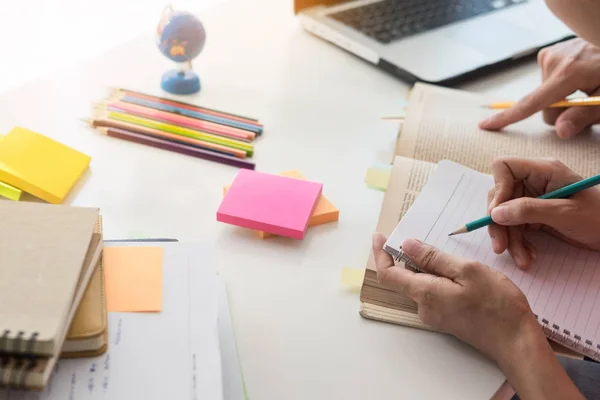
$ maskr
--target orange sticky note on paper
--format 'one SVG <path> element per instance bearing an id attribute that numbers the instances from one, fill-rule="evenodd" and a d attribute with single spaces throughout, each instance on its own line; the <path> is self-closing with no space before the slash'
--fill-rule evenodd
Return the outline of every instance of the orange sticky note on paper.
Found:
<path id="1" fill-rule="evenodd" d="M 147 246 L 131 247 L 104 247 L 103 252 L 103 263 L 105 275 L 105 283 L 107 307 L 108 312 L 158 312 L 162 310 L 162 279 L 163 249 L 159 247 L 151 247 Z"/>
<path id="2" fill-rule="evenodd" d="M 321 195 L 314 209 L 309 221 L 308 226 L 309 227 L 315 226 L 331 222 L 339 221 L 339 211 L 325 196 Z M 298 170 L 291 170 L 280 173 L 279 175 L 302 180 L 306 179 Z M 275 236 L 277 235 L 262 231 L 255 231 L 261 239 Z M 225 196 L 230 186 L 229 184 L 223 187 L 223 195 Z"/>

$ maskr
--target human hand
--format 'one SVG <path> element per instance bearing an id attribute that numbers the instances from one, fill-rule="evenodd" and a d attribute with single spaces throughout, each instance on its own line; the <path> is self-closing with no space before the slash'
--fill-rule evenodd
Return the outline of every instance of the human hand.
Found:
<path id="1" fill-rule="evenodd" d="M 402 247 L 405 254 L 426 273 L 416 273 L 402 267 L 395 266 L 392 257 L 382 249 L 386 239 L 382 234 L 375 234 L 373 238 L 373 251 L 379 281 L 390 289 L 405 293 L 417 303 L 419 316 L 423 322 L 439 330 L 446 332 L 471 345 L 496 362 L 507 378 L 511 386 L 522 399 L 584 399 L 557 360 L 529 306 L 526 297 L 505 275 L 482 264 L 446 254 L 433 247 L 413 239 L 404 240 Z"/>
<path id="2" fill-rule="evenodd" d="M 552 104 L 565 98 L 577 91 L 582 91 L 591 96 L 600 95 L 600 49 L 582 39 L 576 38 L 541 50 L 538 54 L 538 60 L 542 73 L 542 84 L 530 94 L 519 101 L 512 107 L 491 117 L 480 123 L 480 128 L 488 130 L 498 130 L 528 117 L 539 111 L 543 111 L 544 122 L 555 126 L 557 135 L 562 138 L 572 138 L 588 127 L 600 121 L 600 107 L 573 107 L 565 109 L 559 109 L 547 108 Z"/>
<path id="3" fill-rule="evenodd" d="M 530 159 L 511 157 L 495 159 L 491 167 L 496 186 L 488 193 L 488 211 L 495 223 L 488 226 L 494 252 L 498 254 L 508 250 L 519 268 L 526 269 L 532 265 L 536 257 L 535 249 L 527 240 L 524 234 L 525 230 L 534 230 L 543 228 L 561 239 L 578 246 L 600 251 L 600 236 L 597 231 L 600 224 L 600 188 L 594 187 L 584 190 L 566 199 L 540 199 L 534 198 L 583 179 L 559 161 L 543 159 Z"/>
<path id="4" fill-rule="evenodd" d="M 402 267 L 395 266 L 392 257 L 382 249 L 386 239 L 382 234 L 376 234 L 373 238 L 373 251 L 377 269 L 377 275 L 380 282 L 391 289 L 404 293 L 417 303 L 419 316 L 423 322 L 435 328 L 453 335 L 474 347 L 502 366 L 507 366 L 514 361 L 513 357 L 521 352 L 520 347 L 532 345 L 545 340 L 543 333 L 533 314 L 523 293 L 503 274 L 475 261 L 467 260 L 444 253 L 433 247 L 413 239 L 405 240 L 401 247 L 406 255 L 426 273 L 415 273 Z"/>

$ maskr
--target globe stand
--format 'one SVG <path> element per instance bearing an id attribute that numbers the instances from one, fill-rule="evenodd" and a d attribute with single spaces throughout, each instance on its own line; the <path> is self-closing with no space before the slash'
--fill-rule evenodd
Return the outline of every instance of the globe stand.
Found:
<path id="1" fill-rule="evenodd" d="M 193 70 L 169 70 L 162 75 L 161 84 L 162 89 L 170 93 L 181 95 L 188 94 L 192 94 L 200 91 L 201 86 L 199 77 Z"/>

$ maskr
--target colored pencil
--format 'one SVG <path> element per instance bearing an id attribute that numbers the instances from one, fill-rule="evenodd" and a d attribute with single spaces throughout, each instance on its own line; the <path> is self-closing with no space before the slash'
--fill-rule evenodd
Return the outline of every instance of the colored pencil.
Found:
<path id="1" fill-rule="evenodd" d="M 581 191 L 600 184 L 600 174 L 595 176 L 579 181 L 538 197 L 538 199 L 555 199 L 566 198 Z M 490 215 L 471 222 L 449 234 L 449 236 L 470 232 L 483 227 L 490 225 L 494 223 Z"/>
<path id="2" fill-rule="evenodd" d="M 245 142 L 207 133 L 200 131 L 161 122 L 120 112 L 108 111 L 104 109 L 100 109 L 101 113 L 95 117 L 100 118 L 104 118 L 121 121 L 154 129 L 174 134 L 193 138 L 217 144 L 242 150 L 246 152 L 248 156 L 252 156 L 254 147 L 251 143 Z"/>
<path id="3" fill-rule="evenodd" d="M 119 89 L 114 89 L 118 92 L 124 93 L 126 95 L 159 102 L 163 104 L 166 104 L 190 110 L 209 114 L 210 115 L 219 116 L 237 121 L 255 125 L 260 128 L 259 134 L 262 133 L 263 126 L 255 119 L 221 111 L 204 107 L 197 106 L 190 104 L 170 99 L 151 95 L 127 89 Z"/>
<path id="4" fill-rule="evenodd" d="M 564 100 L 551 104 L 548 108 L 564 108 L 571 107 L 594 106 L 600 106 L 600 96 L 592 96 L 590 97 L 585 97 L 569 99 Z M 497 102 L 481 106 L 485 108 L 496 109 L 505 109 L 513 106 L 517 103 L 513 101 L 514 102 Z"/>
<path id="5" fill-rule="evenodd" d="M 200 120 L 216 123 L 222 125 L 240 129 L 254 133 L 256 135 L 262 133 L 262 127 L 255 124 L 236 120 L 226 117 L 188 109 L 182 107 L 164 103 L 159 101 L 146 99 L 139 97 L 125 95 L 121 93 L 119 95 L 114 97 L 115 100 L 147 107 L 171 113 L 185 116 Z"/>
<path id="6" fill-rule="evenodd" d="M 229 156 L 187 145 L 179 143 L 176 143 L 159 138 L 140 134 L 117 128 L 108 127 L 97 129 L 102 133 L 112 137 L 170 151 L 220 163 L 247 169 L 255 169 L 255 164 L 249 161 Z"/>
<path id="7" fill-rule="evenodd" d="M 127 113 L 134 115 L 184 127 L 198 130 L 209 133 L 244 141 L 252 141 L 255 137 L 254 133 L 239 129 L 213 123 L 213 122 L 202 121 L 197 119 L 168 112 L 162 111 L 147 107 L 120 101 L 111 101 L 105 104 L 110 111 L 114 111 Z"/>
<path id="8" fill-rule="evenodd" d="M 242 150 L 216 144 L 166 132 L 120 121 L 101 118 L 93 120 L 85 121 L 96 128 L 105 127 L 109 127 L 121 129 L 136 133 L 157 137 L 162 139 L 184 144 L 233 156 L 240 158 L 246 158 L 246 152 Z"/>

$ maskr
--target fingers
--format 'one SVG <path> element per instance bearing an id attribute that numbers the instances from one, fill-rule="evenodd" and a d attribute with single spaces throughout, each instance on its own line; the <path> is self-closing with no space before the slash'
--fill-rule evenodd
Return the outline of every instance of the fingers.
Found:
<path id="1" fill-rule="evenodd" d="M 575 182 L 581 179 L 579 176 L 562 163 L 551 160 L 537 159 L 528 159 L 513 157 L 504 157 L 495 159 L 492 165 L 492 172 L 495 183 L 495 188 L 494 195 L 488 206 L 488 213 L 500 204 L 519 196 L 515 193 L 515 188 L 526 186 L 538 196 L 561 187 Z M 522 185 L 514 185 L 517 181 L 522 181 L 526 183 Z"/>
<path id="2" fill-rule="evenodd" d="M 558 226 L 565 215 L 569 215 L 572 206 L 572 202 L 566 199 L 540 199 L 527 197 L 514 199 L 504 203 L 493 209 L 491 213 L 491 217 L 496 224 L 507 226 L 514 226 L 526 224 L 542 224 L 554 227 Z"/>
<path id="3" fill-rule="evenodd" d="M 460 259 L 443 252 L 434 247 L 418 241 L 414 239 L 407 239 L 402 244 L 402 249 L 412 262 L 416 264 L 421 269 L 429 273 L 449 278 L 454 279 L 460 274 L 460 266 L 463 261 Z"/>
<path id="4" fill-rule="evenodd" d="M 497 254 L 501 254 L 507 249 L 508 243 L 507 229 L 503 226 L 495 224 L 488 225 L 488 233 L 490 237 L 492 245 L 493 251 Z M 495 195 L 495 188 L 492 188 L 488 193 L 488 208 Z"/>
<path id="5" fill-rule="evenodd" d="M 394 290 L 401 292 L 405 294 L 418 303 L 423 301 L 424 297 L 430 298 L 433 296 L 445 293 L 448 288 L 446 286 L 451 283 L 449 280 L 427 274 L 422 274 L 413 272 L 405 268 L 395 266 L 392 257 L 384 251 L 382 249 L 385 239 L 383 235 L 377 233 L 373 237 L 373 251 L 376 264 L 378 280 L 384 285 Z"/>
<path id="6" fill-rule="evenodd" d="M 490 237 L 492 244 L 492 249 L 496 254 L 500 254 L 504 252 L 508 247 L 508 232 L 505 226 L 494 224 L 488 225 L 488 233 Z"/>
<path id="7" fill-rule="evenodd" d="M 507 248 L 509 253 L 515 262 L 518 268 L 525 270 L 529 269 L 533 264 L 535 257 L 530 249 L 526 245 L 526 241 L 520 228 L 511 226 L 507 228 L 508 236 L 508 246 Z"/>
<path id="8" fill-rule="evenodd" d="M 499 130 L 509 125 L 527 118 L 537 112 L 549 107 L 553 103 L 562 100 L 573 92 L 572 85 L 568 79 L 562 79 L 557 76 L 552 76 L 531 93 L 519 101 L 513 106 L 479 123 L 480 129 L 493 130 Z"/>
<path id="9" fill-rule="evenodd" d="M 393 266 L 394 266 L 394 261 L 391 255 L 384 251 L 383 247 L 386 241 L 386 237 L 380 233 L 374 233 L 372 240 L 372 247 L 374 258 L 378 272 L 380 269 L 384 270 Z"/>
<path id="10" fill-rule="evenodd" d="M 556 132 L 559 137 L 563 139 L 568 139 L 573 137 L 580 133 L 592 125 L 600 121 L 600 107 L 573 107 L 568 109 L 559 115 L 555 122 Z"/>

